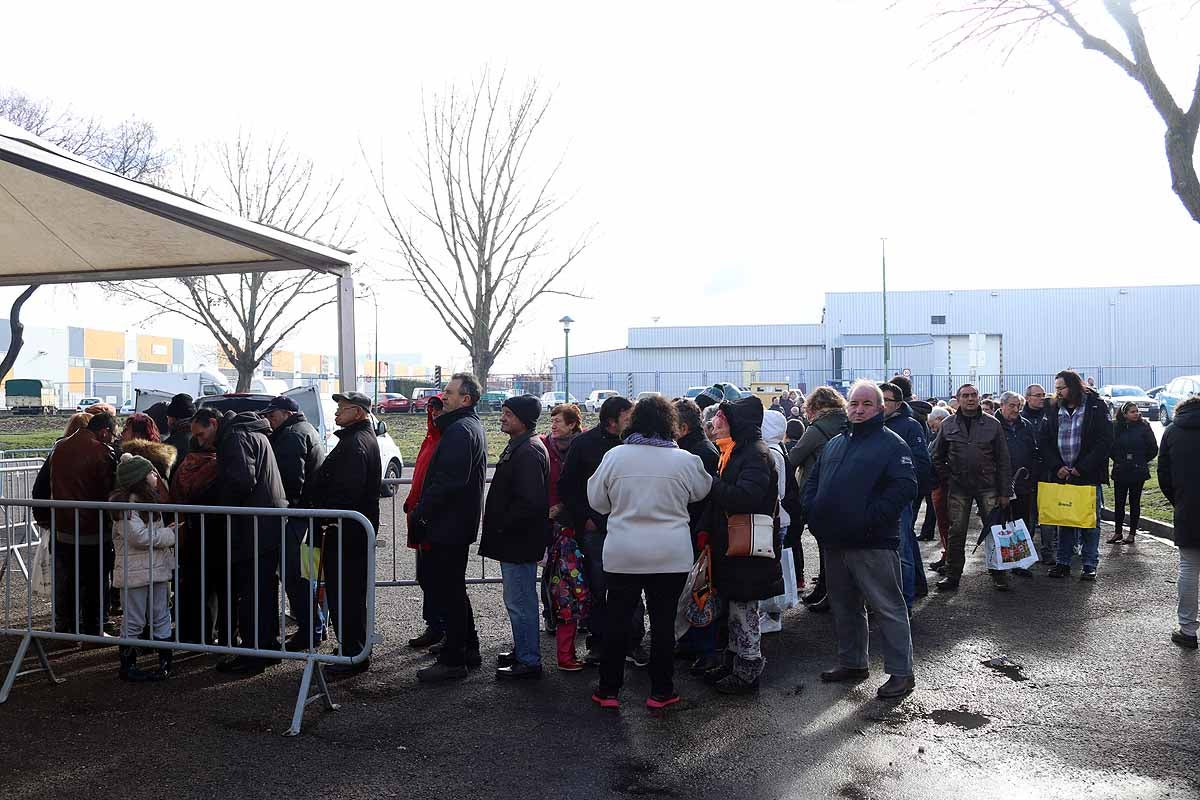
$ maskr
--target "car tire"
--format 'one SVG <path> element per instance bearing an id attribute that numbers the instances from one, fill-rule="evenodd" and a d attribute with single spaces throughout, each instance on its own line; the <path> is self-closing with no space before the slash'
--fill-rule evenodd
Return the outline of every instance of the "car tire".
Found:
<path id="1" fill-rule="evenodd" d="M 1164 426 L 1169 425 L 1171 421 L 1168 409 L 1165 405 L 1160 406 L 1159 418 Z"/>

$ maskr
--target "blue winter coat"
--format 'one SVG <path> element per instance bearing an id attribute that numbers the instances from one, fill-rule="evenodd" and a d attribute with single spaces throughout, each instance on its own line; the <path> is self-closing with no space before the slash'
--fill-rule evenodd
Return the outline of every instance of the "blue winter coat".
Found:
<path id="1" fill-rule="evenodd" d="M 918 496 L 923 497 L 935 487 L 936 481 L 928 449 L 928 438 L 925 428 L 917 419 L 908 403 L 901 403 L 897 413 L 884 421 L 885 426 L 900 436 L 908 445 L 912 453 L 914 470 L 918 485 Z"/>
<path id="2" fill-rule="evenodd" d="M 1026 417 L 1018 415 L 1015 422 L 1011 424 L 999 413 L 996 417 L 1005 433 L 1014 488 L 1017 493 L 1027 494 L 1033 491 L 1043 472 L 1041 451 L 1039 446 L 1037 426 Z M 1023 467 L 1025 472 L 1020 472 Z"/>
<path id="3" fill-rule="evenodd" d="M 834 437 L 826 446 L 810 471 L 804 489 L 804 506 L 807 510 L 809 528 L 824 547 L 836 549 L 897 549 L 900 541 L 899 522 L 902 510 L 917 497 L 917 479 L 914 471 L 912 451 L 901 437 L 884 426 L 883 415 L 879 414 L 863 423 L 849 425 L 847 432 Z"/>

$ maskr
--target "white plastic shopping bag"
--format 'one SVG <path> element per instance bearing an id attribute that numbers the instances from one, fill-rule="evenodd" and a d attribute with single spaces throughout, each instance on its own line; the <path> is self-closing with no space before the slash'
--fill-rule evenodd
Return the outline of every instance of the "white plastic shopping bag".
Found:
<path id="1" fill-rule="evenodd" d="M 784 593 L 764 601 L 760 605 L 760 610 L 769 613 L 778 613 L 788 609 L 796 607 L 799 603 L 797 579 L 794 565 L 793 552 L 791 548 L 783 548 L 780 561 L 784 584 Z"/>
<path id="2" fill-rule="evenodd" d="M 50 538 L 55 533 L 48 531 L 43 531 L 30 569 L 30 582 L 35 595 L 41 597 L 50 597 L 52 590 L 52 581 L 53 559 L 49 545 Z"/>
<path id="3" fill-rule="evenodd" d="M 1038 563 L 1039 557 L 1033 540 L 1023 519 L 1006 522 L 1002 525 L 993 525 L 985 544 L 985 554 L 988 568 L 997 570 L 1026 569 Z"/>

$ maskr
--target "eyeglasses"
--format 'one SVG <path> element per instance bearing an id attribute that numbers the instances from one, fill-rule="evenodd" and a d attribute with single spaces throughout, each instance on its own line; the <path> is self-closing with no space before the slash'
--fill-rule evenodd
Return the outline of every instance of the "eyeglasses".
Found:
<path id="1" fill-rule="evenodd" d="M 1038 393 L 1034 394 L 1029 394 L 1025 397 L 1037 399 L 1040 398 L 1045 398 L 1046 395 L 1043 393 Z"/>

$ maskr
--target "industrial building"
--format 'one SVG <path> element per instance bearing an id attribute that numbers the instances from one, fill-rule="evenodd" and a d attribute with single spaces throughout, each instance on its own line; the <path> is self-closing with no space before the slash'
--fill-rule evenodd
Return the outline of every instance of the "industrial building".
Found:
<path id="1" fill-rule="evenodd" d="M 612 389 L 631 395 L 650 390 L 674 397 L 692 387 L 725 381 L 743 386 L 753 381 L 782 381 L 808 392 L 813 386 L 863 378 L 878 379 L 903 371 L 912 376 L 917 395 L 947 397 L 962 383 L 972 381 L 983 391 L 1023 390 L 1029 382 L 1047 383 L 1056 371 L 1073 367 L 1098 385 L 1128 383 L 1150 388 L 1181 374 L 1200 374 L 1200 334 L 1186 322 L 1200 307 L 1200 285 L 1093 288 L 890 291 L 886 297 L 890 356 L 885 370 L 883 331 L 883 297 L 881 292 L 827 292 L 821 322 L 804 324 L 724 325 L 630 328 L 626 348 L 570 356 L 570 392 L 582 401 L 593 389 Z M 552 360 L 556 384 L 561 388 L 566 365 L 561 357 Z"/>

